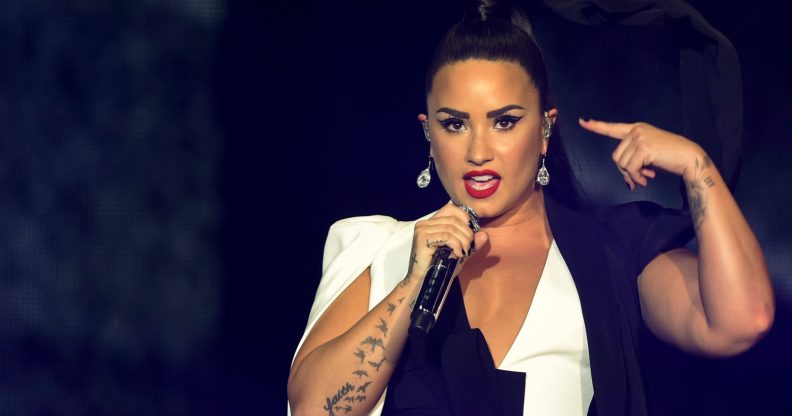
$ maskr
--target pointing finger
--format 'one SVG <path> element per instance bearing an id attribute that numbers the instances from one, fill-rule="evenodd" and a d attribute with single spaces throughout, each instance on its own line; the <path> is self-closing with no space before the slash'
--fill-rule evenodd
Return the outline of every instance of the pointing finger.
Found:
<path id="1" fill-rule="evenodd" d="M 581 127 L 598 134 L 607 136 L 616 139 L 622 139 L 626 137 L 633 128 L 633 123 L 620 123 L 599 121 L 591 119 L 586 120 L 579 118 L 579 123 Z"/>

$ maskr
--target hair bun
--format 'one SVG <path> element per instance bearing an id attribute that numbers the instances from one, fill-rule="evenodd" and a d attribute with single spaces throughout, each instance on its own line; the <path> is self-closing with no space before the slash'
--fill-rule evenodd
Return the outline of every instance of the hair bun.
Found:
<path id="1" fill-rule="evenodd" d="M 510 21 L 512 13 L 512 4 L 508 1 L 482 0 L 473 0 L 468 3 L 468 6 L 462 21 L 471 21 L 486 22 L 490 20 L 495 20 Z"/>

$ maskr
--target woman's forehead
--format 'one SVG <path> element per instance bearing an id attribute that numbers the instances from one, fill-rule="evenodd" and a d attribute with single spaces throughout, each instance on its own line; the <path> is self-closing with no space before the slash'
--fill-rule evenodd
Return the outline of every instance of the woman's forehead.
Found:
<path id="1" fill-rule="evenodd" d="M 530 106 L 538 106 L 538 92 L 531 78 L 525 69 L 518 63 L 508 61 L 466 60 L 444 65 L 435 76 L 431 92 L 427 99 L 430 106 L 454 105 L 483 106 L 497 106 L 503 103 L 520 103 Z"/>

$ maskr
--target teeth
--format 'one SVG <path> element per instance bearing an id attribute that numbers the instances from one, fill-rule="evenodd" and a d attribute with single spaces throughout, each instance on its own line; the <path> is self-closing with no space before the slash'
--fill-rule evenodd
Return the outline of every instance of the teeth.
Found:
<path id="1" fill-rule="evenodd" d="M 483 175 L 481 176 L 471 176 L 470 178 L 478 182 L 485 182 L 490 180 L 494 178 L 494 176 L 492 175 Z"/>

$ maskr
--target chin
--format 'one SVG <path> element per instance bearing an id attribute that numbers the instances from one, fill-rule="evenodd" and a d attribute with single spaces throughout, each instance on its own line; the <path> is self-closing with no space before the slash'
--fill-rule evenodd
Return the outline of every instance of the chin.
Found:
<path id="1" fill-rule="evenodd" d="M 497 217 L 503 214 L 504 208 L 502 204 L 492 198 L 481 199 L 473 198 L 466 194 L 466 198 L 462 199 L 463 203 L 472 208 L 480 219 Z"/>

